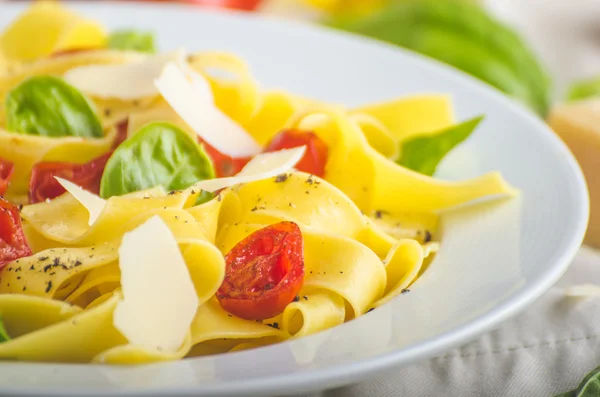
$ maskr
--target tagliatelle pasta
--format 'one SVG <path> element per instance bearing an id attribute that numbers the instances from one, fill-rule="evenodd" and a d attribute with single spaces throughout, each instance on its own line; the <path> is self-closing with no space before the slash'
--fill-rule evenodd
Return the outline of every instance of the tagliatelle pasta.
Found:
<path id="1" fill-rule="evenodd" d="M 465 133 L 464 124 L 455 124 L 450 98 L 444 95 L 411 96 L 355 108 L 298 97 L 283 90 L 263 90 L 244 61 L 231 54 L 218 52 L 188 53 L 181 48 L 176 55 L 154 56 L 120 49 L 80 48 L 75 52 L 42 56 L 26 61 L 0 57 L 11 68 L 0 69 L 0 95 L 11 107 L 0 101 L 0 196 L 0 264 L 0 322 L 7 331 L 0 334 L 0 359 L 119 364 L 138 364 L 249 349 L 310 335 L 358 318 L 418 286 L 418 281 L 442 243 L 437 229 L 441 212 L 474 202 L 513 195 L 516 191 L 496 172 L 465 181 L 452 182 L 437 180 L 427 173 L 452 147 L 444 139 Z M 85 97 L 95 114 L 80 112 L 74 102 L 56 105 L 38 93 L 66 88 L 51 79 L 36 79 L 41 76 L 64 78 L 70 87 Z M 103 136 L 90 139 L 86 125 L 102 126 Z M 407 167 L 402 157 L 420 150 Z M 85 82 L 95 74 L 103 77 L 101 84 Z M 127 88 L 121 83 L 135 74 L 136 82 Z M 236 139 L 222 132 L 235 130 Z"/>

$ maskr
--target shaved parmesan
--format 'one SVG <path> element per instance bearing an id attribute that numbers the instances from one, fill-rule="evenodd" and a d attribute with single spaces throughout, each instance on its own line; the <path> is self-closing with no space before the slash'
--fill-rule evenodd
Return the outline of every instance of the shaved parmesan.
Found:
<path id="1" fill-rule="evenodd" d="M 166 65 L 161 75 L 154 83 L 163 97 L 181 118 L 206 142 L 221 152 L 230 156 L 237 157 L 251 156 L 260 153 L 261 148 L 248 132 L 222 112 L 214 103 L 214 97 L 209 83 L 204 77 L 182 64 L 178 65 L 171 62 Z"/>
<path id="2" fill-rule="evenodd" d="M 188 332 L 199 303 L 197 295 L 186 264 L 174 236 L 162 219 L 158 216 L 154 216 L 141 226 L 124 235 L 119 251 L 119 262 L 123 300 L 118 303 L 113 316 L 113 324 L 132 344 L 165 351 L 176 351 L 182 344 Z"/>
<path id="3" fill-rule="evenodd" d="M 88 222 L 89 226 L 92 226 L 103 210 L 106 204 L 106 201 L 94 194 L 88 191 L 65 179 L 55 176 L 55 178 L 67 191 L 89 211 L 89 218 Z"/>
<path id="4" fill-rule="evenodd" d="M 271 178 L 289 171 L 300 161 L 305 152 L 305 146 L 301 147 L 260 154 L 256 156 L 235 176 L 201 181 L 195 184 L 189 189 L 202 190 L 210 192 L 214 192 L 223 188 L 242 183 L 246 183 Z"/>
<path id="5" fill-rule="evenodd" d="M 182 63 L 185 58 L 185 51 L 181 49 L 175 51 L 148 57 L 141 61 L 132 63 L 113 65 L 88 65 L 74 68 L 67 71 L 63 77 L 65 81 L 87 94 L 103 98 L 116 98 L 124 100 L 131 100 L 158 95 L 154 80 L 160 75 L 166 63 L 173 61 Z"/>

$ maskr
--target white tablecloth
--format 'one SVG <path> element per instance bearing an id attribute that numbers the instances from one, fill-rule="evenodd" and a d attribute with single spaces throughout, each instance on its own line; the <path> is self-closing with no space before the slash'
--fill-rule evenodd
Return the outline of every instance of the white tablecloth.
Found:
<path id="1" fill-rule="evenodd" d="M 334 390 L 311 394 L 302 397 L 423 397 L 428 396 L 493 397 L 508 396 L 549 397 L 575 388 L 583 377 L 600 364 L 600 297 L 590 298 L 574 298 L 565 294 L 565 287 L 592 283 L 600 286 L 600 252 L 583 247 L 563 278 L 547 293 L 522 314 L 504 323 L 496 330 L 483 336 L 467 345 L 447 352 L 441 356 L 406 367 L 395 369 L 362 383 Z"/>

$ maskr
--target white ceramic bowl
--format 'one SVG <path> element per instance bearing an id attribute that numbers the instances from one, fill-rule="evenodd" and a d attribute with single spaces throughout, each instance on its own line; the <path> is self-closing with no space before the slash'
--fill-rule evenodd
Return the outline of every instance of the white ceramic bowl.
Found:
<path id="1" fill-rule="evenodd" d="M 429 357 L 473 338 L 523 309 L 553 284 L 565 270 L 581 242 L 588 216 L 587 190 L 581 173 L 571 154 L 542 121 L 496 91 L 453 69 L 388 45 L 291 22 L 232 13 L 227 15 L 174 5 L 106 4 L 78 3 L 71 6 L 113 28 L 130 26 L 155 30 L 162 50 L 182 46 L 192 50 L 208 49 L 233 51 L 245 58 L 264 87 L 280 87 L 302 95 L 353 105 L 414 93 L 439 92 L 452 94 L 460 119 L 483 113 L 487 117 L 475 136 L 445 160 L 437 176 L 447 179 L 470 178 L 491 170 L 500 170 L 523 194 L 518 198 L 506 202 L 484 205 L 459 216 L 451 215 L 445 218 L 442 249 L 429 270 L 405 295 L 357 320 L 309 337 L 255 350 L 149 366 L 121 367 L 0 362 L 0 395 L 124 395 L 257 396 L 291 394 L 354 383 L 384 369 Z M 8 23 L 24 5 L 0 5 L 0 27 Z"/>

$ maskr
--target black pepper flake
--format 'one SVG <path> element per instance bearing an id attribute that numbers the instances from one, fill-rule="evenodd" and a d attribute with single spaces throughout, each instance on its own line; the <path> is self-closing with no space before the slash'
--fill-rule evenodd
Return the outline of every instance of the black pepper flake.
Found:
<path id="1" fill-rule="evenodd" d="M 91 247 L 91 250 L 94 251 L 95 249 L 95 247 Z"/>
<path id="2" fill-rule="evenodd" d="M 50 276 L 52 276 L 56 274 L 56 272 L 53 272 L 49 273 Z"/>
<path id="3" fill-rule="evenodd" d="M 300 298 L 298 295 L 294 297 L 293 302 L 297 302 L 301 299 Z"/>
<path id="4" fill-rule="evenodd" d="M 151 198 L 148 196 L 145 196 L 142 198 L 146 200 L 149 199 Z"/>
<path id="5" fill-rule="evenodd" d="M 173 217 L 177 220 L 179 219 L 179 216 L 177 216 Z"/>
<path id="6" fill-rule="evenodd" d="M 276 176 L 274 180 L 276 184 L 277 183 L 281 183 L 287 181 L 287 179 L 290 177 L 286 174 L 280 174 Z"/>
<path id="7" fill-rule="evenodd" d="M 168 192 L 169 197 L 170 195 L 174 195 L 175 193 L 175 191 L 172 191 Z"/>
<path id="8" fill-rule="evenodd" d="M 196 193 L 195 190 L 192 189 L 191 192 L 192 196 L 193 195 Z"/>
<path id="9" fill-rule="evenodd" d="M 271 323 L 267 323 L 266 325 L 272 328 L 279 329 L 279 324 L 276 322 L 272 323 L 271 325 Z"/>
<path id="10" fill-rule="evenodd" d="M 254 212 L 258 210 L 258 207 L 256 206 L 254 207 L 249 211 Z"/>
<path id="11" fill-rule="evenodd" d="M 233 316 L 230 314 L 228 314 L 228 317 L 232 318 Z"/>
<path id="12" fill-rule="evenodd" d="M 190 222 L 186 220 L 186 221 L 183 222 L 186 224 L 188 224 Z"/>
<path id="13" fill-rule="evenodd" d="M 19 280 L 22 278 L 19 276 L 17 276 L 16 279 Z"/>
<path id="14" fill-rule="evenodd" d="M 424 243 L 427 243 L 431 241 L 432 240 L 432 236 L 430 232 L 427 230 L 425 230 L 424 241 Z"/>
<path id="15" fill-rule="evenodd" d="M 402 289 L 401 292 L 401 294 L 405 294 L 410 292 L 410 289 Z"/>
<path id="16" fill-rule="evenodd" d="M 94 257 L 94 255 L 89 255 L 89 257 L 90 259 Z"/>
<path id="17" fill-rule="evenodd" d="M 305 194 L 309 195 L 311 193 L 308 191 L 309 190 L 305 191 Z"/>
<path id="18" fill-rule="evenodd" d="M 383 214 L 382 211 L 378 211 L 380 210 L 376 211 L 375 212 L 375 218 L 377 219 L 381 219 Z"/>
<path id="19" fill-rule="evenodd" d="M 303 298 L 304 300 L 308 300 L 308 296 L 304 295 Z"/>
<path id="20" fill-rule="evenodd" d="M 43 270 L 44 272 L 45 273 L 53 267 L 53 265 L 51 264 L 44 266 Z"/>
<path id="21" fill-rule="evenodd" d="M 27 290 L 27 287 L 25 286 L 23 286 L 22 290 L 23 292 Z"/>
<path id="22" fill-rule="evenodd" d="M 8 267 L 7 270 L 8 271 L 10 272 L 14 270 L 13 269 L 12 267 Z"/>
<path id="23" fill-rule="evenodd" d="M 264 287 L 265 290 L 269 290 L 273 288 L 274 288 L 275 285 L 272 283 L 267 283 Z"/>
<path id="24" fill-rule="evenodd" d="M 310 185 L 314 184 L 313 175 L 309 175 L 305 182 L 306 183 Z"/>
<path id="25" fill-rule="evenodd" d="M 47 286 L 45 290 L 46 294 L 47 293 L 52 289 L 52 281 L 48 281 Z"/>
<path id="26" fill-rule="evenodd" d="M 374 308 L 371 308 L 365 313 L 369 313 L 373 311 L 374 310 L 376 310 Z"/>
<path id="27" fill-rule="evenodd" d="M 21 212 L 23 208 L 24 205 L 23 204 L 19 204 L 18 208 L 19 212 Z"/>
<path id="28" fill-rule="evenodd" d="M 19 267 L 15 269 L 15 272 L 19 272 L 23 270 L 22 269 L 20 265 Z"/>
<path id="29" fill-rule="evenodd" d="M 50 258 L 47 256 L 43 256 L 41 257 L 40 258 L 39 256 L 38 261 L 45 261 Z"/>
<path id="30" fill-rule="evenodd" d="M 35 270 L 35 266 L 33 265 L 31 265 L 29 269 L 30 270 Z"/>
<path id="31" fill-rule="evenodd" d="M 55 257 L 53 261 L 53 265 L 57 267 L 60 266 L 60 259 L 59 257 Z"/>
<path id="32" fill-rule="evenodd" d="M 338 272 L 341 274 L 344 274 L 344 272 L 342 271 Z"/>
<path id="33" fill-rule="evenodd" d="M 310 271 L 310 274 L 313 274 L 313 271 Z"/>
<path id="34" fill-rule="evenodd" d="M 106 117 L 110 117 L 111 113 L 112 113 L 111 109 L 107 108 L 105 109 L 104 110 L 104 116 Z"/>

